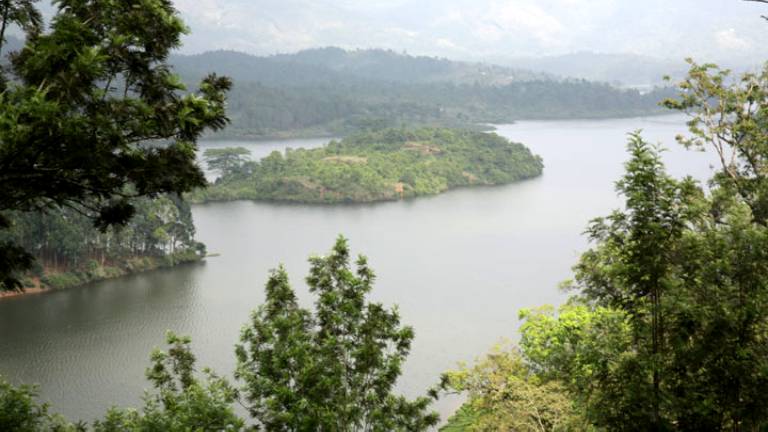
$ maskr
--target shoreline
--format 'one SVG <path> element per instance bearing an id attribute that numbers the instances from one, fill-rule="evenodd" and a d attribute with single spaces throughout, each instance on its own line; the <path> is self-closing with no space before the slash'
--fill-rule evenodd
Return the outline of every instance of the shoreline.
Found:
<path id="1" fill-rule="evenodd" d="M 0 292 L 0 302 L 9 299 L 13 299 L 42 294 L 74 288 L 78 288 L 93 283 L 108 280 L 117 279 L 157 270 L 171 268 L 183 265 L 203 262 L 205 258 L 217 255 L 196 256 L 194 259 L 189 256 L 180 259 L 169 264 L 161 262 L 162 258 L 154 258 L 151 263 L 145 266 L 132 268 L 101 267 L 98 273 L 82 279 L 78 279 L 78 283 L 74 283 L 56 287 L 44 284 L 41 279 L 52 276 L 73 276 L 78 272 L 56 272 L 46 273 L 43 278 L 35 276 L 28 279 L 33 285 L 25 287 L 20 291 L 4 291 Z M 116 271 L 102 271 L 107 268 L 118 270 Z"/>
<path id="2" fill-rule="evenodd" d="M 267 141 L 278 141 L 300 139 L 310 139 L 343 138 L 360 130 L 354 130 L 334 131 L 321 127 L 316 129 L 310 128 L 292 130 L 274 131 L 262 134 L 239 130 L 209 134 L 202 137 L 199 141 L 252 141 L 256 142 Z M 678 113 L 667 110 L 655 110 L 648 112 L 628 113 L 619 115 L 599 114 L 580 116 L 555 115 L 549 116 L 523 116 L 513 119 L 501 121 L 481 121 L 459 125 L 449 125 L 443 126 L 449 129 L 469 129 L 478 128 L 484 132 L 493 132 L 497 125 L 507 125 L 525 121 L 572 121 L 609 120 L 615 120 L 635 118 L 658 117 Z M 409 125 L 415 127 L 425 126 L 417 123 Z"/>
<path id="3" fill-rule="evenodd" d="M 486 189 L 501 188 L 538 179 L 545 175 L 542 169 L 542 173 L 535 176 L 527 177 L 509 182 L 489 184 L 476 184 L 451 187 L 439 192 L 430 194 L 423 194 L 408 196 L 401 198 L 380 199 L 365 201 L 309 201 L 281 199 L 252 198 L 246 197 L 198 200 L 186 199 L 193 206 L 197 206 L 214 205 L 218 203 L 225 203 L 243 201 L 289 206 L 339 207 L 371 206 L 402 202 L 410 202 L 423 199 L 433 198 L 450 193 L 455 191 L 477 189 Z"/>

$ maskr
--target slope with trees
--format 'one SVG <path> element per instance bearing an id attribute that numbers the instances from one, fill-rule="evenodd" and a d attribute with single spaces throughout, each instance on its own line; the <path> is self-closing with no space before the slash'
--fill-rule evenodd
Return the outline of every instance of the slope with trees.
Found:
<path id="1" fill-rule="evenodd" d="M 172 59 L 175 69 L 188 83 L 199 79 L 210 64 L 215 64 L 220 71 L 235 78 L 238 90 L 231 95 L 228 108 L 232 118 L 232 125 L 216 136 L 265 137 L 348 135 L 374 121 L 387 126 L 420 125 L 474 127 L 479 123 L 507 123 L 524 119 L 598 118 L 645 115 L 663 112 L 657 104 L 668 92 L 662 88 L 646 95 L 634 90 L 621 90 L 604 83 L 555 78 L 526 70 L 424 57 L 418 57 L 381 50 L 346 51 L 336 48 L 324 48 L 268 57 L 257 57 L 230 51 L 219 51 L 190 56 L 177 56 Z"/>
<path id="2" fill-rule="evenodd" d="M 712 65 L 692 64 L 688 77 L 679 84 L 680 96 L 665 102 L 668 107 L 690 113 L 690 135 L 678 137 L 683 145 L 713 150 L 723 163 L 706 190 L 689 178 L 678 180 L 667 175 L 657 148 L 633 134 L 628 147 L 630 159 L 617 189 L 625 199 L 624 208 L 592 222 L 586 232 L 593 245 L 574 266 L 575 278 L 568 286 L 576 292 L 570 301 L 556 311 L 552 307 L 522 312 L 520 348 L 494 353 L 473 368 L 447 373 L 442 386 L 452 391 L 468 391 L 471 400 L 450 425 L 455 431 L 463 421 L 467 430 L 487 430 L 526 418 L 525 430 L 666 430 L 675 431 L 722 430 L 762 430 L 768 427 L 768 351 L 764 342 L 768 334 L 768 233 L 765 204 L 768 182 L 765 173 L 768 95 L 764 91 L 768 76 L 768 66 L 760 73 L 743 75 L 737 80 Z M 510 387 L 522 378 L 536 386 L 534 393 L 517 396 Z M 525 411 L 539 393 L 549 395 L 538 400 L 534 414 Z M 581 426 L 567 426 L 577 413 Z M 562 395 L 567 396 L 569 410 L 562 411 Z M 503 381 L 495 385 L 472 385 L 492 383 L 496 376 Z M 495 368 L 483 366 L 491 360 Z"/>
<path id="3" fill-rule="evenodd" d="M 541 175 L 542 161 L 521 144 L 512 143 L 495 134 L 459 130 L 426 128 L 417 130 L 395 129 L 369 130 L 329 144 L 323 148 L 289 150 L 284 154 L 275 152 L 258 162 L 244 163 L 230 168 L 209 188 L 188 195 L 193 202 L 242 199 L 301 202 L 312 203 L 368 202 L 400 199 L 439 193 L 455 187 L 504 184 Z M 211 168 L 220 165 L 221 153 L 236 153 L 237 149 L 217 150 L 216 154 L 210 153 L 208 157 Z"/>
<path id="4" fill-rule="evenodd" d="M 100 228 L 123 224 L 136 212 L 135 200 L 140 197 L 156 197 L 163 193 L 181 193 L 205 185 L 205 179 L 195 161 L 196 140 L 204 131 L 220 129 L 226 125 L 225 94 L 231 85 L 229 79 L 210 75 L 201 81 L 196 92 L 189 92 L 167 64 L 169 52 L 180 45 L 180 39 L 186 28 L 169 0 L 142 0 L 138 3 L 103 0 L 64 0 L 56 2 L 56 12 L 48 29 L 43 29 L 29 20 L 36 8 L 33 1 L 9 0 L 2 3 L 5 11 L 21 8 L 30 11 L 2 15 L 2 26 L 15 25 L 26 31 L 25 46 L 12 56 L 10 66 L 1 70 L 0 85 L 0 231 L 11 227 L 7 212 L 20 211 L 48 212 L 52 209 L 68 207 L 87 215 Z M 20 288 L 20 274 L 32 266 L 32 256 L 17 244 L 7 241 L 0 245 L 0 289 Z"/>
<path id="5" fill-rule="evenodd" d="M 116 277 L 147 270 L 201 260 L 205 255 L 205 246 L 195 240 L 195 230 L 190 206 L 176 195 L 163 195 L 153 199 L 144 198 L 134 201 L 136 212 L 126 225 L 100 230 L 94 227 L 91 219 L 72 209 L 63 208 L 45 213 L 35 212 L 12 212 L 7 214 L 11 223 L 11 228 L 0 233 L 0 241 L 17 244 L 35 257 L 35 263 L 31 271 L 21 278 L 25 288 L 67 288 L 98 280 Z"/>

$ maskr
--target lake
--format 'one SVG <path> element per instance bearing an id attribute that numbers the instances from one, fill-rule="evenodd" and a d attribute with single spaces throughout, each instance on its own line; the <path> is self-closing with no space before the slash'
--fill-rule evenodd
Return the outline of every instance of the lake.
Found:
<path id="1" fill-rule="evenodd" d="M 559 303 L 567 296 L 557 289 L 587 244 L 582 234 L 589 220 L 621 205 L 613 186 L 624 170 L 626 133 L 641 128 L 648 141 L 663 143 L 672 149 L 664 154 L 671 174 L 707 179 L 711 172 L 712 155 L 684 150 L 674 142 L 674 135 L 685 131 L 683 116 L 660 117 L 591 121 L 528 121 L 498 126 L 499 134 L 526 145 L 543 157 L 545 169 L 542 177 L 508 186 L 457 190 L 435 197 L 370 205 L 316 206 L 238 202 L 203 205 L 193 208 L 199 239 L 207 244 L 209 252 L 221 254 L 199 264 L 142 274 L 64 291 L 0 300 L 0 372 L 13 382 L 40 383 L 42 397 L 57 411 L 72 419 L 93 420 L 112 405 L 137 406 L 143 390 L 149 387 L 143 376 L 151 349 L 162 345 L 166 329 L 191 336 L 200 366 L 210 366 L 222 374 L 230 373 L 234 364 L 233 346 L 251 310 L 261 302 L 269 269 L 284 263 L 304 305 L 312 304 L 304 282 L 308 255 L 326 253 L 340 233 L 347 237 L 354 252 L 366 254 L 379 277 L 371 297 L 389 305 L 398 304 L 403 322 L 414 327 L 417 335 L 399 386 L 407 396 L 419 395 L 438 381 L 440 373 L 479 356 L 501 338 L 515 338 L 519 324 L 516 313 L 520 308 Z M 205 142 L 202 147 L 243 145 L 259 156 L 288 147 L 314 147 L 329 140 L 294 140 L 263 142 Z M 459 402 L 453 397 L 435 405 L 443 415 L 449 414 Z"/>

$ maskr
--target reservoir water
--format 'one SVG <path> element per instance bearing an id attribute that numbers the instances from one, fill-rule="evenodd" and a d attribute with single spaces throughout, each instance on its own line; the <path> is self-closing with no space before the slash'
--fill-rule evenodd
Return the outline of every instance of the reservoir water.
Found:
<path id="1" fill-rule="evenodd" d="M 102 415 L 110 405 L 138 406 L 143 390 L 149 387 L 143 376 L 151 349 L 162 345 L 166 329 L 191 336 L 200 366 L 210 366 L 222 374 L 230 374 L 234 364 L 233 346 L 251 310 L 261 302 L 269 269 L 284 263 L 304 305 L 313 301 L 304 284 L 308 255 L 325 253 L 340 233 L 347 237 L 354 252 L 366 254 L 378 276 L 372 298 L 399 307 L 403 322 L 414 327 L 417 335 L 400 383 L 400 390 L 410 396 L 419 395 L 438 381 L 440 373 L 478 356 L 502 338 L 516 338 L 519 308 L 562 302 L 566 295 L 557 288 L 588 243 L 581 234 L 591 218 L 604 215 L 620 205 L 613 186 L 624 170 L 626 134 L 640 128 L 648 141 L 662 143 L 671 149 L 664 154 L 670 172 L 676 176 L 688 174 L 703 180 L 710 176 L 712 156 L 683 149 L 674 142 L 674 136 L 685 131 L 683 116 L 660 117 L 593 121 L 528 121 L 498 126 L 499 134 L 526 145 L 544 158 L 545 172 L 540 178 L 507 186 L 458 190 L 428 198 L 371 205 L 315 206 L 236 202 L 197 206 L 193 209 L 199 239 L 207 244 L 209 252 L 221 254 L 200 264 L 142 274 L 63 291 L 0 300 L 0 373 L 15 383 L 38 383 L 43 399 L 51 403 L 53 410 L 73 419 L 91 420 Z M 257 157 L 286 147 L 319 146 L 328 140 L 298 140 L 263 142 L 206 142 L 203 146 L 247 146 Z M 435 407 L 445 416 L 457 405 L 456 398 L 439 402 Z"/>

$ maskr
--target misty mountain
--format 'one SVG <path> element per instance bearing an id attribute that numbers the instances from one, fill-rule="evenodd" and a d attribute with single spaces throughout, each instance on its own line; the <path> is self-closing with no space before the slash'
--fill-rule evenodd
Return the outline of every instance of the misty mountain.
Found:
<path id="1" fill-rule="evenodd" d="M 477 127 L 477 123 L 503 123 L 523 119 L 591 118 L 640 115 L 659 112 L 658 102 L 663 98 L 663 91 L 644 94 L 634 90 L 621 90 L 607 84 L 578 80 L 555 79 L 549 75 L 530 72 L 520 69 L 426 57 L 418 57 L 386 50 L 363 50 L 347 51 L 337 48 L 320 48 L 289 54 L 259 57 L 232 51 L 218 51 L 190 56 L 174 56 L 171 61 L 175 69 L 187 83 L 193 84 L 211 71 L 234 78 L 235 87 L 229 96 L 229 114 L 233 122 L 223 134 L 240 137 L 273 137 L 327 135 L 342 135 L 360 129 L 408 124 L 440 126 Z"/>
<path id="2" fill-rule="evenodd" d="M 210 72 L 231 76 L 235 86 L 229 97 L 228 110 L 233 123 L 222 134 L 239 137 L 270 137 L 343 135 L 359 129 L 408 125 L 475 127 L 480 123 L 504 123 L 522 119 L 596 118 L 642 115 L 659 112 L 658 102 L 665 96 L 664 90 L 643 94 L 635 90 L 622 90 L 605 83 L 555 78 L 547 74 L 530 72 L 523 69 L 408 55 L 380 49 L 346 51 L 338 48 L 318 48 L 295 53 L 260 57 L 233 51 L 217 51 L 194 55 L 176 55 L 170 60 L 184 81 L 191 85 Z"/>
<path id="3" fill-rule="evenodd" d="M 526 81 L 545 78 L 544 74 L 518 69 L 482 63 L 475 63 L 449 60 L 444 58 L 421 56 L 415 56 L 384 49 L 345 50 L 333 47 L 327 47 L 301 51 L 295 54 L 279 55 L 274 57 L 279 60 L 324 67 L 334 71 L 361 78 L 384 81 L 412 83 L 447 82 L 459 84 L 502 85 L 515 81 Z"/>
<path id="4" fill-rule="evenodd" d="M 571 54 L 556 56 L 517 58 L 502 60 L 503 64 L 509 65 L 514 67 L 534 70 L 565 77 L 579 78 L 594 81 L 608 82 L 623 86 L 634 87 L 650 86 L 662 84 L 665 75 L 676 78 L 683 76 L 687 70 L 687 66 L 683 59 L 675 61 L 631 54 L 601 54 L 589 52 L 580 52 Z"/>
<path id="5" fill-rule="evenodd" d="M 478 63 L 462 62 L 436 58 L 396 53 L 390 50 L 373 49 L 349 51 L 332 47 L 306 50 L 293 54 L 283 54 L 260 57 L 233 51 L 214 51 L 196 55 L 176 55 L 171 60 L 177 72 L 184 77 L 196 81 L 210 71 L 214 65 L 217 73 L 230 76 L 237 82 L 256 82 L 269 86 L 298 86 L 318 84 L 378 82 L 409 83 L 442 83 L 492 85 L 502 85 L 517 81 L 527 81 L 548 78 L 545 74 L 512 68 Z"/>

